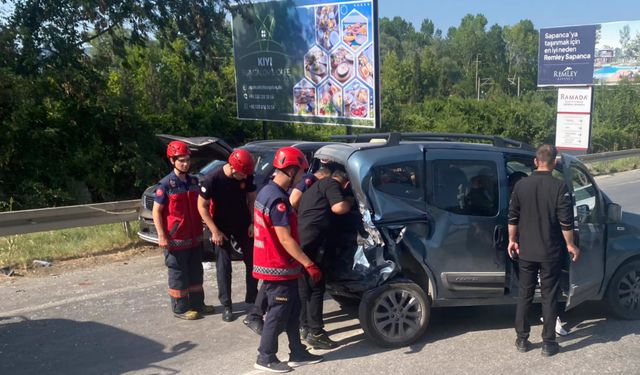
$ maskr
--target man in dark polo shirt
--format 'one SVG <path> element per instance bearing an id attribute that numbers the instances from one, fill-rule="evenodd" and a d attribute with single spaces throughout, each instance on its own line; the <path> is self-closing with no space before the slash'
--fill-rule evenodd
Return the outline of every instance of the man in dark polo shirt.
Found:
<path id="1" fill-rule="evenodd" d="M 322 264 L 322 259 L 327 238 L 331 236 L 331 225 L 333 216 L 346 214 L 350 211 L 352 203 L 351 199 L 346 197 L 345 190 L 349 183 L 346 172 L 337 170 L 332 173 L 330 178 L 323 178 L 311 185 L 303 194 L 299 206 L 298 213 L 299 233 L 301 246 L 306 255 L 317 264 Z M 323 304 L 325 288 L 325 281 L 314 282 L 307 274 L 299 280 L 299 289 L 302 305 L 300 315 L 301 337 L 315 349 L 329 349 L 337 347 L 337 343 L 330 339 L 323 327 Z"/>
<path id="2" fill-rule="evenodd" d="M 574 244 L 573 231 L 573 207 L 569 191 L 564 181 L 551 176 L 556 164 L 557 149 L 553 146 L 546 144 L 538 147 L 534 161 L 537 168 L 531 176 L 518 182 L 515 186 L 511 198 L 509 210 L 509 237 L 508 252 L 510 257 L 518 260 L 519 274 L 519 293 L 515 322 L 517 335 L 516 346 L 519 352 L 525 352 L 530 348 L 529 336 L 531 327 L 527 316 L 532 303 L 539 271 L 542 302 L 542 312 L 544 320 L 542 335 L 542 356 L 552 356 L 560 350 L 556 341 L 555 326 L 557 315 L 557 299 L 563 254 L 565 245 L 574 262 L 578 259 L 580 249 Z"/>
<path id="3" fill-rule="evenodd" d="M 251 241 L 253 234 L 252 212 L 256 194 L 256 186 L 253 180 L 254 168 L 254 162 L 250 153 L 243 149 L 235 149 L 224 166 L 215 169 L 200 180 L 200 191 L 198 199 L 198 210 L 204 222 L 211 232 L 211 242 L 218 247 L 218 256 L 216 262 L 216 273 L 219 292 L 218 297 L 224 308 L 222 319 L 228 323 L 234 319 L 232 307 L 231 290 L 232 271 L 230 249 L 234 240 L 242 249 L 245 266 L 246 291 L 245 298 L 246 303 L 253 304 L 256 298 L 258 280 L 252 276 L 253 258 L 253 247 Z M 212 215 L 210 208 L 211 201 L 214 207 Z"/>

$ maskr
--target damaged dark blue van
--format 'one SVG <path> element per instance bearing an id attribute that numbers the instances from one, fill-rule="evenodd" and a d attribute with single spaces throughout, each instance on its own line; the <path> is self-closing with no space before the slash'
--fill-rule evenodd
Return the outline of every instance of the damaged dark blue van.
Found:
<path id="1" fill-rule="evenodd" d="M 339 244 L 334 254 L 328 254 L 327 290 L 340 304 L 359 303 L 359 318 L 366 335 L 378 345 L 390 347 L 405 346 L 420 338 L 427 330 L 431 307 L 515 304 L 518 293 L 515 266 L 507 255 L 507 218 L 510 190 L 517 179 L 533 172 L 535 151 L 530 145 L 501 137 L 461 134 L 388 133 L 340 137 L 336 140 L 351 142 L 324 146 L 316 151 L 314 165 L 328 161 L 341 165 L 348 173 L 357 204 L 335 234 Z M 614 203 L 600 190 L 584 165 L 574 156 L 563 154 L 554 175 L 566 182 L 572 192 L 576 222 L 576 237 L 582 252 L 578 263 L 567 262 L 563 270 L 563 299 L 568 310 L 587 300 L 605 300 L 613 312 L 624 319 L 640 319 L 640 229 L 623 222 L 621 206 Z"/>

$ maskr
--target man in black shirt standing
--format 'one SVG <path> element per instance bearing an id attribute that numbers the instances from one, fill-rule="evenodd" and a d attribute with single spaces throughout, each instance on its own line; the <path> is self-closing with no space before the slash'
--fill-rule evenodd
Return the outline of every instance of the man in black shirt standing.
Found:
<path id="1" fill-rule="evenodd" d="M 529 340 L 530 326 L 528 315 L 535 291 L 538 271 L 540 275 L 542 310 L 544 321 L 542 335 L 542 356 L 552 356 L 560 350 L 556 341 L 555 326 L 557 315 L 557 297 L 562 263 L 561 260 L 565 245 L 574 262 L 578 259 L 580 249 L 574 244 L 573 231 L 573 207 L 568 189 L 564 182 L 552 176 L 556 163 L 557 150 L 554 146 L 546 144 L 538 147 L 534 161 L 537 168 L 531 176 L 518 182 L 515 187 L 511 196 L 509 212 L 509 239 L 508 252 L 510 257 L 518 260 L 519 274 L 519 294 L 516 312 L 516 346 L 519 352 L 526 352 L 530 346 Z"/>
<path id="2" fill-rule="evenodd" d="M 323 178 L 311 185 L 303 194 L 300 203 L 298 213 L 299 233 L 301 246 L 306 255 L 317 264 L 321 264 L 324 251 L 324 246 L 327 238 L 331 236 L 331 224 L 333 215 L 342 215 L 347 213 L 351 210 L 352 201 L 346 197 L 344 192 L 349 183 L 347 175 L 343 170 L 337 170 L 332 173 L 330 178 Z M 307 343 L 316 349 L 333 349 L 338 345 L 329 338 L 323 327 L 323 303 L 325 288 L 324 279 L 314 283 L 310 276 L 306 275 L 299 279 L 299 291 L 302 303 L 300 316 L 301 324 L 301 337 L 306 339 Z"/>
<path id="3" fill-rule="evenodd" d="M 228 322 L 233 320 L 231 293 L 231 275 L 232 271 L 230 249 L 231 241 L 237 242 L 243 252 L 243 260 L 245 264 L 246 291 L 245 302 L 253 304 L 256 298 L 258 280 L 252 277 L 253 257 L 253 247 L 251 241 L 253 233 L 252 213 L 256 195 L 256 186 L 253 181 L 254 163 L 252 156 L 246 149 L 236 149 L 230 156 L 227 163 L 222 167 L 215 169 L 200 180 L 200 191 L 198 201 L 198 209 L 201 217 L 211 232 L 211 241 L 217 248 L 216 273 L 219 292 L 218 297 L 224 308 L 222 319 Z"/>

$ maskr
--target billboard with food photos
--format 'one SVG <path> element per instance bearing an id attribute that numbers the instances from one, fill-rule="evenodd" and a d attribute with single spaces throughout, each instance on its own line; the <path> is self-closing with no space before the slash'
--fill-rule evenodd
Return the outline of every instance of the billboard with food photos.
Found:
<path id="1" fill-rule="evenodd" d="M 377 41 L 377 1 L 345 1 L 284 0 L 280 1 L 259 2 L 238 6 L 233 17 L 233 43 L 236 73 L 237 106 L 238 118 L 246 119 L 376 128 L 379 117 L 379 105 L 378 101 L 379 83 Z"/>

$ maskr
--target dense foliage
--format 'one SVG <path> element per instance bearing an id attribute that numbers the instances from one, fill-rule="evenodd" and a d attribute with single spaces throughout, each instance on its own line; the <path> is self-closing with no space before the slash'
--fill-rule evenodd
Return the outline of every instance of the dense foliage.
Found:
<path id="1" fill-rule="evenodd" d="M 234 145 L 262 137 L 262 123 L 236 121 L 233 58 L 228 20 L 229 0 L 154 1 L 146 0 L 28 0 L 12 1 L 0 0 L 0 171 L 0 211 L 132 198 L 169 169 L 154 133 L 220 136 Z M 382 19 L 380 25 L 383 130 L 469 132 L 502 135 L 532 143 L 554 140 L 556 91 L 539 91 L 535 88 L 538 32 L 527 19 L 512 26 L 490 25 L 483 15 L 466 15 L 458 26 L 443 33 L 426 19 L 418 30 L 402 18 Z M 593 135 L 593 151 L 639 147 L 640 99 L 636 86 L 625 84 L 616 88 L 597 87 Z M 344 128 L 297 125 L 269 124 L 269 138 L 322 139 L 333 133 L 345 134 Z"/>

